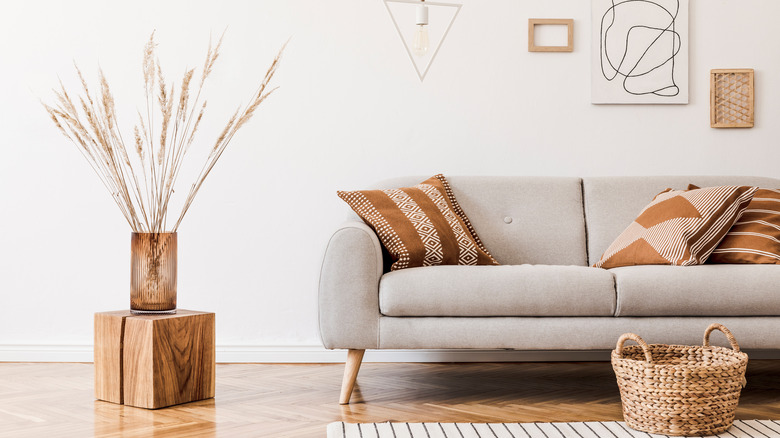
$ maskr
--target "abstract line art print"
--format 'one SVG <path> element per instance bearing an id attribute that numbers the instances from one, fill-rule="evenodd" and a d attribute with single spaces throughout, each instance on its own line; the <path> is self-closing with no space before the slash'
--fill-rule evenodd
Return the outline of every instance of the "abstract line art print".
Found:
<path id="1" fill-rule="evenodd" d="M 592 21 L 591 95 L 593 104 L 688 104 L 688 0 L 592 0 Z"/>

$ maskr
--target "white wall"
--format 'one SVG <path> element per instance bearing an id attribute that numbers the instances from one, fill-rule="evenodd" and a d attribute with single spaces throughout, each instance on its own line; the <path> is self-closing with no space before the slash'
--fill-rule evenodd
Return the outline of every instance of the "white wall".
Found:
<path id="1" fill-rule="evenodd" d="M 538 175 L 744 174 L 776 176 L 780 153 L 780 29 L 776 24 L 780 3 L 774 0 L 692 0 L 690 7 L 690 104 L 678 106 L 591 106 L 589 56 L 590 2 L 583 0 L 463 0 L 464 6 L 424 83 L 417 79 L 380 0 L 210 1 L 51 1 L 5 2 L 0 19 L 0 125 L 2 152 L 0 159 L 0 346 L 1 360 L 33 360 L 40 351 L 77 353 L 43 357 L 89 359 L 93 312 L 128 307 L 129 228 L 74 146 L 66 142 L 48 120 L 37 99 L 50 100 L 58 77 L 74 88 L 73 59 L 92 77 L 99 63 L 113 85 L 122 117 L 132 123 L 141 94 L 141 49 L 152 29 L 157 29 L 160 57 L 171 78 L 202 62 L 209 35 L 229 27 L 222 54 L 207 93 L 211 116 L 199 139 L 210 145 L 229 111 L 253 89 L 279 46 L 293 36 L 277 78 L 278 92 L 262 106 L 257 118 L 239 134 L 208 180 L 180 229 L 179 307 L 217 311 L 217 342 L 226 361 L 229 352 L 275 351 L 283 353 L 245 358 L 289 360 L 283 351 L 318 351 L 316 300 L 319 265 L 330 232 L 345 217 L 346 207 L 333 193 L 338 189 L 359 189 L 380 178 L 411 174 Z M 756 127 L 748 130 L 717 130 L 709 128 L 709 69 L 744 67 L 756 69 Z M 566 54 L 526 52 L 527 18 L 575 18 L 575 52 Z"/>

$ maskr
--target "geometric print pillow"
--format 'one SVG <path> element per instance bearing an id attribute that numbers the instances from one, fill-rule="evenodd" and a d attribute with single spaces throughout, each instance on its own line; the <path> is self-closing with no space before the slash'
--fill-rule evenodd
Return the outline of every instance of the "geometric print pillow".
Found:
<path id="1" fill-rule="evenodd" d="M 716 248 L 707 263 L 724 263 L 735 264 L 744 263 L 767 264 L 780 264 L 780 190 L 774 189 L 758 189 L 743 214 Z"/>
<path id="2" fill-rule="evenodd" d="M 336 192 L 376 233 L 393 260 L 391 271 L 413 267 L 444 265 L 499 265 L 484 246 L 455 198 L 449 185 L 443 175 L 439 174 L 415 186 L 388 190 L 342 191 Z"/>
<path id="3" fill-rule="evenodd" d="M 686 266 L 703 264 L 749 204 L 757 188 L 748 186 L 719 186 L 688 190 L 668 190 L 659 194 L 640 214 L 628 228 L 613 242 L 594 266 L 607 269 L 616 267 L 651 264 Z"/>

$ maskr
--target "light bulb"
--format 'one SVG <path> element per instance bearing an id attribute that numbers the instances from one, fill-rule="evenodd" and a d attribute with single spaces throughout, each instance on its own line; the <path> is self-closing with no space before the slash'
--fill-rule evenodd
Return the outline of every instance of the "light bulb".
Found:
<path id="1" fill-rule="evenodd" d="M 413 38 L 412 51 L 416 56 L 424 56 L 427 52 L 429 48 L 429 38 L 428 31 L 426 26 L 421 24 L 422 25 L 418 25 Z"/>
<path id="2" fill-rule="evenodd" d="M 423 56 L 427 53 L 429 46 L 429 39 L 427 27 L 428 23 L 428 8 L 423 2 L 417 6 L 416 13 L 416 22 L 417 28 L 413 37 L 412 52 L 417 56 Z"/>

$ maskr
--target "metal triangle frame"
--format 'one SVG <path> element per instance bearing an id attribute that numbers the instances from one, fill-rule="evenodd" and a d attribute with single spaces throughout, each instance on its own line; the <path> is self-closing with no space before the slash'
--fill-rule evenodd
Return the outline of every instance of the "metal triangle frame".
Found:
<path id="1" fill-rule="evenodd" d="M 455 20 L 463 4 L 445 3 L 433 2 L 425 1 L 424 4 L 430 6 L 436 6 L 455 7 L 455 12 L 443 35 L 424 70 L 421 72 L 415 61 L 412 53 L 388 4 L 391 3 L 422 4 L 421 0 L 382 0 L 385 6 L 397 32 L 403 44 L 409 58 L 421 82 L 423 81 L 435 59 Z"/>

